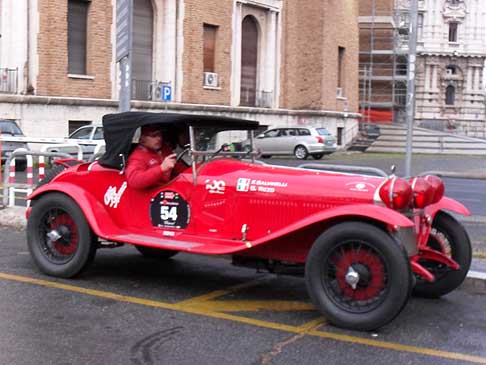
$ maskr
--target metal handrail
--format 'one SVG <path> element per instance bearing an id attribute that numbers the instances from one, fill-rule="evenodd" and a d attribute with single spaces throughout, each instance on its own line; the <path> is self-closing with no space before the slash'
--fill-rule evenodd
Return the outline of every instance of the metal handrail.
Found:
<path id="1" fill-rule="evenodd" d="M 34 156 L 57 157 L 72 158 L 72 156 L 66 153 L 58 152 L 46 152 L 28 151 L 24 149 L 18 149 L 13 151 L 6 161 L 5 166 L 10 166 L 12 160 L 19 156 L 25 156 L 29 155 Z M 10 178 L 9 174 L 5 173 L 4 175 L 3 194 L 3 203 L 2 203 L 4 207 L 8 205 L 9 190 L 11 186 L 15 186 L 9 182 L 9 178 Z"/>

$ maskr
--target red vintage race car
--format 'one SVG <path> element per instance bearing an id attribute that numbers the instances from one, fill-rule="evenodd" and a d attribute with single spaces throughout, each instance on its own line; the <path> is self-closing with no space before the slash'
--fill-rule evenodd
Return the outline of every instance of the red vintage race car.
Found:
<path id="1" fill-rule="evenodd" d="M 107 152 L 97 161 L 70 166 L 65 162 L 58 162 L 29 197 L 27 235 L 29 250 L 36 264 L 45 274 L 66 278 L 76 276 L 90 264 L 98 248 L 131 243 L 144 255 L 168 258 L 180 252 L 214 255 L 231 255 L 235 264 L 264 268 L 272 272 L 287 273 L 302 269 L 310 297 L 326 318 L 335 326 L 368 331 L 383 326 L 399 314 L 412 292 L 422 296 L 439 297 L 457 288 L 465 278 L 471 262 L 471 246 L 465 228 L 445 210 L 465 215 L 471 214 L 463 205 L 444 196 L 444 185 L 438 177 L 428 176 L 403 179 L 371 169 L 345 167 L 346 171 L 319 170 L 305 167 L 293 168 L 265 164 L 255 160 L 256 151 L 244 149 L 239 152 L 237 141 L 252 139 L 252 131 L 257 129 L 258 122 L 222 117 L 161 113 L 129 112 L 106 115 L 103 120 Z M 189 158 L 190 167 L 167 183 L 145 190 L 131 188 L 124 174 L 125 163 L 134 143 L 134 137 L 142 125 L 157 124 L 168 136 L 176 130 L 189 131 L 190 142 L 178 157 Z"/>

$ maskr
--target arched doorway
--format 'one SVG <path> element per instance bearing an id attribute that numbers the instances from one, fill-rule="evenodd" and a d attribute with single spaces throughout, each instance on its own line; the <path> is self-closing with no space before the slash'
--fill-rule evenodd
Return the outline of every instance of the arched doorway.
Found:
<path id="1" fill-rule="evenodd" d="M 258 26 L 254 16 L 246 16 L 243 20 L 242 25 L 241 70 L 240 93 L 240 105 L 245 106 L 255 106 L 256 98 L 257 74 L 258 46 Z"/>
<path id="2" fill-rule="evenodd" d="M 152 67 L 153 55 L 153 9 L 151 0 L 134 0 L 133 23 L 132 68 L 132 74 L 134 94 L 132 97 L 137 100 L 151 100 Z"/>

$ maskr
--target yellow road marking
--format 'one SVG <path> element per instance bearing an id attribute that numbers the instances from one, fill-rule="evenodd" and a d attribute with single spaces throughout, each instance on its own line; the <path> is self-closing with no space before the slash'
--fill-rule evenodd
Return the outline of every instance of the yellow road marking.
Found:
<path id="1" fill-rule="evenodd" d="M 313 304 L 297 301 L 271 300 L 227 300 L 211 301 L 193 302 L 184 304 L 184 306 L 193 307 L 221 312 L 253 312 L 262 310 L 281 311 L 293 311 L 316 310 L 316 308 Z"/>
<path id="2" fill-rule="evenodd" d="M 183 305 L 195 304 L 199 304 L 206 301 L 210 301 L 212 299 L 223 296 L 230 293 L 236 292 L 243 289 L 255 286 L 267 278 L 264 275 L 255 279 L 226 288 L 227 289 L 218 290 L 202 295 L 194 297 L 190 299 L 183 301 L 177 303 Z"/>
<path id="3" fill-rule="evenodd" d="M 486 364 L 486 358 L 458 353 L 437 350 L 429 348 L 419 347 L 390 342 L 369 339 L 353 336 L 339 334 L 311 329 L 319 326 L 317 319 L 302 326 L 295 326 L 276 323 L 224 313 L 210 311 L 189 305 L 173 304 L 140 298 L 126 296 L 104 291 L 83 288 L 75 286 L 33 278 L 3 273 L 0 272 L 0 279 L 2 279 L 54 288 L 130 303 L 172 310 L 201 315 L 213 318 L 229 320 L 250 325 L 293 333 L 305 333 L 308 335 L 343 342 L 391 350 L 430 356 L 448 359 L 466 361 L 473 363 Z"/>

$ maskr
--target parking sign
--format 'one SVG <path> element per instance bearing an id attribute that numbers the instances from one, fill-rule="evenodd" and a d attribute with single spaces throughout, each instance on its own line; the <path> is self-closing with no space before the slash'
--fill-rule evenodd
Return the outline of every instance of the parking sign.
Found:
<path id="1" fill-rule="evenodd" d="M 171 86 L 167 85 L 162 85 L 161 88 L 161 92 L 162 100 L 165 101 L 171 101 L 172 96 L 171 93 Z"/>

